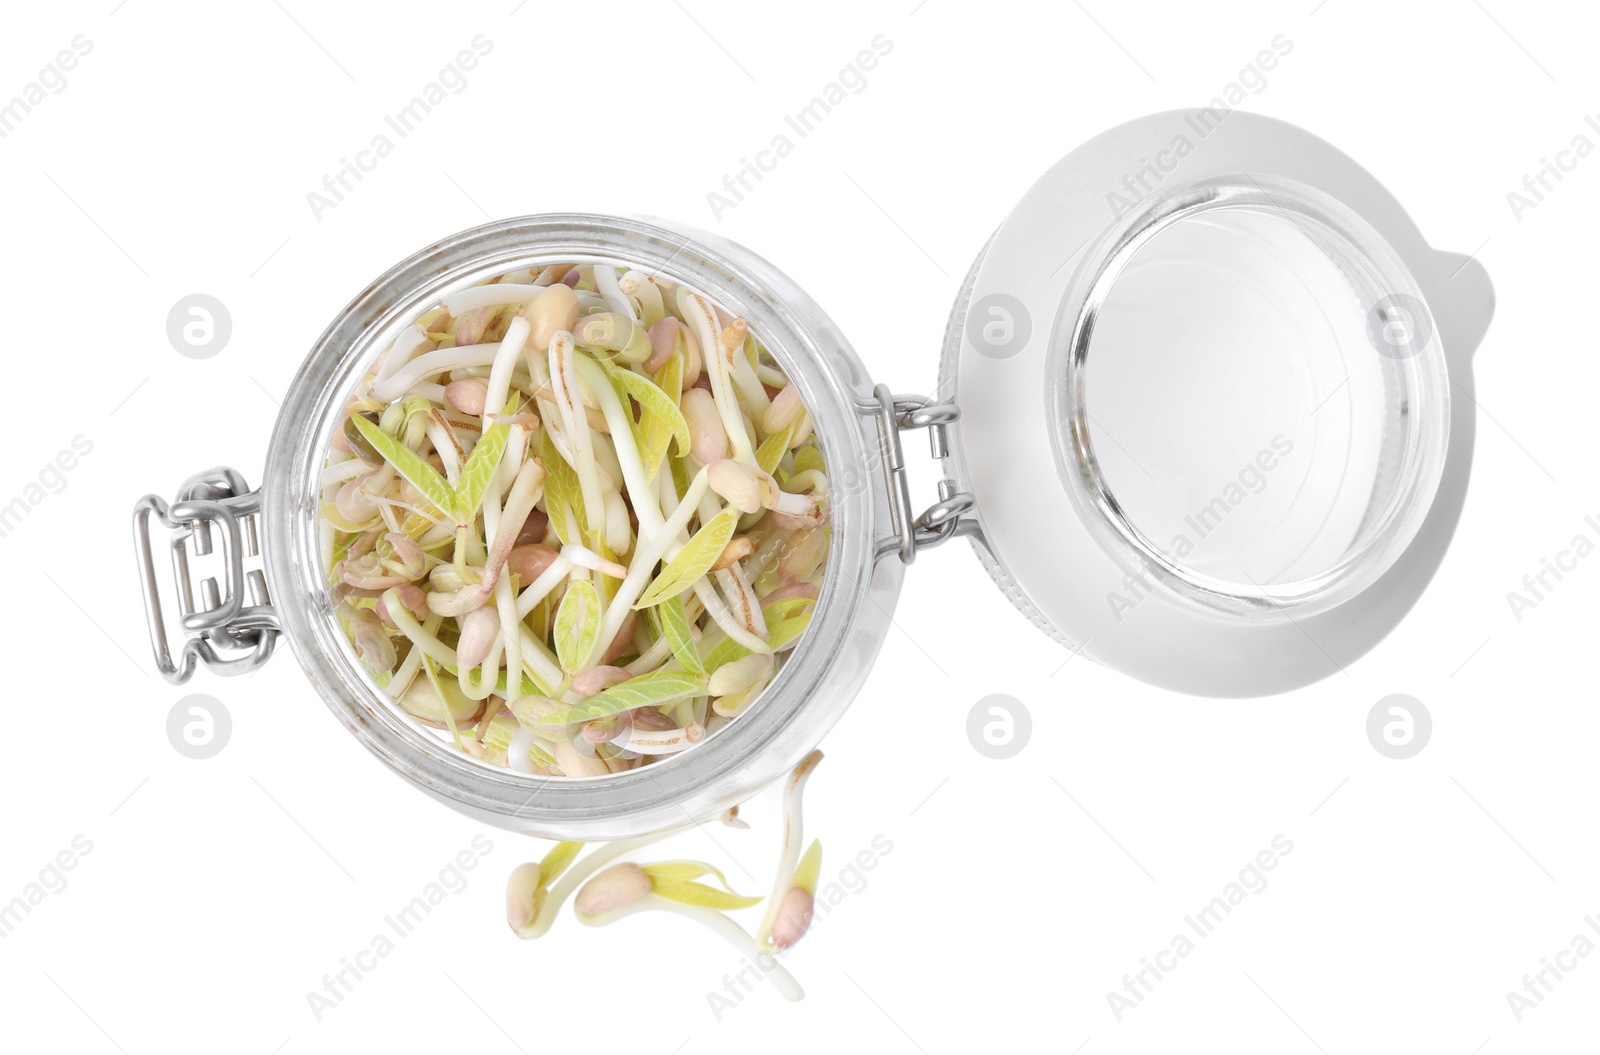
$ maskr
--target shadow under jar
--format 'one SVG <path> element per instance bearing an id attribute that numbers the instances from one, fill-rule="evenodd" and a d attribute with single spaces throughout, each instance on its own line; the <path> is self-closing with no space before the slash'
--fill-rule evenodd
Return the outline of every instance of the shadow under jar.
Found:
<path id="1" fill-rule="evenodd" d="M 886 634 L 905 570 L 921 548 L 967 536 L 1008 599 L 1061 644 L 1146 681 L 1197 694 L 1240 697 L 1285 691 L 1336 672 L 1382 639 L 1418 598 L 1442 556 L 1461 508 L 1472 445 L 1471 414 L 1450 414 L 1452 386 L 1471 400 L 1470 357 L 1487 327 L 1493 295 L 1478 264 L 1430 249 L 1394 199 L 1352 160 L 1300 129 L 1254 115 L 1183 111 L 1146 117 L 1102 134 L 1062 160 L 1016 205 L 980 255 L 957 298 L 946 336 L 938 400 L 898 395 L 873 382 L 844 337 L 803 290 L 762 259 L 728 240 L 664 221 L 565 213 L 491 222 L 422 249 L 364 289 L 320 338 L 293 382 L 274 433 L 261 491 L 220 468 L 190 479 L 172 504 L 148 495 L 135 510 L 135 532 L 156 660 L 169 681 L 185 681 L 200 662 L 221 674 L 254 670 L 283 635 L 327 706 L 364 745 L 418 788 L 484 822 L 544 837 L 585 840 L 628 838 L 716 815 L 785 773 L 820 743 L 862 685 Z M 625 265 L 688 286 L 741 319 L 802 395 L 828 468 L 831 541 L 812 622 L 764 692 L 732 722 L 691 749 L 632 770 L 587 779 L 528 775 L 478 762 L 401 710 L 367 673 L 335 618 L 319 538 L 319 483 L 333 431 L 363 375 L 403 329 L 449 294 L 516 270 L 556 263 Z M 173 657 L 152 560 L 150 517 L 171 528 L 182 650 Z M 904 430 L 926 430 L 943 479 L 917 516 L 905 474 Z M 1178 546 L 1193 511 L 1211 509 L 1210 545 Z M 190 557 L 222 568 L 193 598 Z"/>

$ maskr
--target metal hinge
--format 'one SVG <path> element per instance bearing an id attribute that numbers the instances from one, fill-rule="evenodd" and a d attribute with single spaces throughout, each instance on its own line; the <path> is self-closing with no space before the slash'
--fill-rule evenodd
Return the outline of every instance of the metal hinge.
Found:
<path id="1" fill-rule="evenodd" d="M 920 549 L 932 548 L 958 535 L 970 534 L 977 529 L 975 520 L 963 517 L 973 509 L 972 495 L 957 491 L 954 482 L 942 478 L 938 485 L 939 500 L 913 519 L 910 493 L 900 432 L 912 429 L 928 429 L 932 457 L 941 461 L 949 453 L 944 429 L 960 417 L 955 404 L 940 403 L 922 395 L 895 395 L 882 383 L 874 388 L 875 401 L 862 409 L 876 418 L 895 535 L 880 545 L 878 557 L 897 552 L 904 564 L 911 565 Z"/>
<path id="2" fill-rule="evenodd" d="M 257 669 L 270 658 L 281 627 L 271 607 L 262 570 L 244 571 L 244 559 L 260 555 L 256 521 L 261 512 L 261 493 L 250 489 L 241 473 L 221 466 L 192 476 L 181 486 L 172 505 L 156 495 L 145 495 L 135 506 L 133 524 L 140 576 L 153 652 L 162 675 L 172 684 L 186 683 L 200 660 L 217 675 L 238 675 Z M 156 576 L 149 521 L 152 513 L 170 530 L 173 571 L 185 642 L 175 662 L 170 648 Z M 190 544 L 196 557 L 213 553 L 212 528 L 217 527 L 223 546 L 224 581 L 221 590 L 214 576 L 200 582 L 201 605 L 196 608 L 190 573 Z"/>

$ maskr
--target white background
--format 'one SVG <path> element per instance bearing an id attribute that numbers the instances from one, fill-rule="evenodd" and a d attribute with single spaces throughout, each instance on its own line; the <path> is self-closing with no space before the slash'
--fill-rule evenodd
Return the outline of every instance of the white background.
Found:
<path id="1" fill-rule="evenodd" d="M 973 4 L 542 3 L 101 3 L 18 7 L 8 18 L 0 100 L 19 90 L 80 33 L 93 49 L 0 143 L 10 394 L 0 504 L 18 496 L 78 433 L 94 448 L 0 544 L 9 596 L 0 903 L 18 895 L 79 834 L 93 849 L 0 943 L 0 1046 L 15 1051 L 627 1050 L 637 1052 L 1081 1050 L 1459 1053 L 1589 1051 L 1596 1041 L 1600 954 L 1586 960 L 1519 1024 L 1505 999 L 1597 916 L 1595 617 L 1600 557 L 1589 557 L 1519 623 L 1505 597 L 1600 514 L 1594 467 L 1594 240 L 1600 160 L 1585 158 L 1537 208 L 1515 216 L 1506 195 L 1577 136 L 1600 106 L 1593 12 L 1575 4 L 1453 3 Z M 649 212 L 729 234 L 790 272 L 836 318 L 873 372 L 901 391 L 931 390 L 945 318 L 961 275 L 1009 206 L 1050 163 L 1092 134 L 1138 114 L 1207 102 L 1280 33 L 1296 46 L 1244 107 L 1309 127 L 1364 163 L 1398 196 L 1434 245 L 1479 255 L 1498 286 L 1497 319 L 1478 355 L 1478 451 L 1461 528 L 1433 586 L 1389 640 L 1342 674 L 1278 699 L 1216 703 L 1154 690 L 1057 649 L 1000 598 L 964 544 L 931 553 L 913 568 L 883 655 L 812 782 L 807 817 L 832 879 L 880 833 L 894 849 L 787 960 L 810 994 L 795 1006 L 762 988 L 717 1022 L 705 999 L 738 964 L 729 947 L 678 919 L 647 916 L 594 932 L 565 920 L 542 942 L 519 943 L 503 925 L 503 877 L 545 846 L 497 831 L 469 881 L 319 1022 L 305 999 L 483 830 L 403 785 L 337 727 L 285 654 L 250 679 L 195 678 L 232 713 L 232 741 L 210 761 L 180 757 L 164 732 L 179 691 L 152 675 L 126 526 L 133 499 L 216 463 L 258 477 L 278 401 L 315 335 L 368 280 L 430 240 L 493 217 L 562 209 Z M 1120 1023 L 1106 999 L 1279 833 L 1295 846 L 1255 894 Z M 306 197 L 480 33 L 494 50 L 343 202 L 315 219 Z M 737 207 L 715 217 L 706 197 L 881 33 L 894 49 Z M 659 853 L 724 863 L 736 887 L 764 891 L 776 851 L 773 806 L 759 802 L 753 831 L 689 835 Z M 1432 743 L 1408 762 L 1380 757 L 1364 734 L 1373 702 L 1398 691 L 1424 700 L 1436 723 Z M 968 709 L 996 691 L 1026 703 L 1034 739 L 1011 761 L 986 760 L 967 743 Z M 226 303 L 234 332 L 222 355 L 194 362 L 167 343 L 167 310 L 196 291 Z"/>

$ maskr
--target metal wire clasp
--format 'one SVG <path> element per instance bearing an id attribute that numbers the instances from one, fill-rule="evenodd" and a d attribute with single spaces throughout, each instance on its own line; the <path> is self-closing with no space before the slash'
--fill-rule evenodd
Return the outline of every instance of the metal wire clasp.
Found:
<path id="1" fill-rule="evenodd" d="M 907 566 L 913 562 L 919 549 L 932 548 L 958 535 L 968 534 L 976 529 L 976 521 L 962 517 L 974 507 L 972 495 L 957 491 L 953 482 L 943 478 L 938 485 L 939 500 L 913 519 L 909 485 L 900 433 L 904 430 L 927 428 L 933 457 L 941 460 L 948 454 L 945 427 L 959 418 L 959 409 L 953 404 L 941 403 L 920 395 L 894 395 L 886 385 L 878 384 L 874 390 L 876 403 L 866 408 L 875 417 L 883 458 L 895 537 L 880 546 L 879 557 L 896 552 Z"/>
<path id="2" fill-rule="evenodd" d="M 258 669 L 271 656 L 280 628 L 270 603 L 262 570 L 244 571 L 244 559 L 260 555 L 256 521 L 261 512 L 261 497 L 235 469 L 219 467 L 197 474 L 184 482 L 171 506 L 158 495 L 146 495 L 136 503 L 133 518 L 134 538 L 151 642 L 158 668 L 169 683 L 182 684 L 192 676 L 198 659 L 219 675 L 237 675 Z M 185 641 L 175 663 L 169 644 L 156 575 L 150 528 L 152 513 L 170 530 L 173 571 Z M 224 579 L 220 591 L 217 579 L 209 576 L 200 582 L 201 606 L 196 608 L 190 572 L 190 544 L 196 557 L 213 553 L 212 528 L 221 537 Z"/>

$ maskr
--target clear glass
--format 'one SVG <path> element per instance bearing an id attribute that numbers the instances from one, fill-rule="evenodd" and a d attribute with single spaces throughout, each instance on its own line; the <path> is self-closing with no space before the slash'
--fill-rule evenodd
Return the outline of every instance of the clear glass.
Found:
<path id="1" fill-rule="evenodd" d="M 822 590 L 810 628 L 751 711 L 694 749 L 638 769 L 602 778 L 551 778 L 514 773 L 465 757 L 399 710 L 368 676 L 332 616 L 334 601 L 322 582 L 316 486 L 329 441 L 348 393 L 371 362 L 408 323 L 447 294 L 505 272 L 552 263 L 625 263 L 696 288 L 745 320 L 800 390 L 831 465 L 879 465 L 874 425 L 861 411 L 870 404 L 872 385 L 850 346 L 814 302 L 767 262 L 723 238 L 660 221 L 563 213 L 486 224 L 427 247 L 396 266 L 357 296 L 320 338 L 292 384 L 273 437 L 265 478 L 265 559 L 268 584 L 292 651 L 334 714 L 362 743 L 412 783 L 454 807 L 489 823 L 543 837 L 588 840 L 626 838 L 712 816 L 786 772 L 815 747 L 855 695 L 881 645 L 902 577 L 899 561 L 874 559 L 890 522 L 886 492 L 874 474 L 844 474 L 830 492 L 832 541 Z"/>
<path id="2" fill-rule="evenodd" d="M 1055 414 L 1060 473 L 1105 547 L 1123 556 L 1129 572 L 1209 609 L 1269 614 L 1323 611 L 1356 595 L 1392 565 L 1414 536 L 1438 486 L 1448 434 L 1448 396 L 1442 347 L 1418 288 L 1393 251 L 1352 212 L 1304 186 L 1243 176 L 1181 187 L 1125 218 L 1089 254 L 1058 318 L 1049 360 Z"/>

